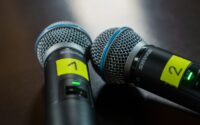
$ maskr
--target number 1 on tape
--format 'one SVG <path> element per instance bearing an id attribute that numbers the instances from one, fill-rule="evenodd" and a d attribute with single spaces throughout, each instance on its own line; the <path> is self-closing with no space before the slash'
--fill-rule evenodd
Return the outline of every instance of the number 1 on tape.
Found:
<path id="1" fill-rule="evenodd" d="M 89 80 L 87 68 L 86 64 L 79 60 L 71 58 L 63 58 L 65 59 L 60 59 L 56 61 L 57 75 L 59 76 L 69 74 L 75 74 L 83 77 L 88 80 Z"/>
<path id="2" fill-rule="evenodd" d="M 185 59 L 177 56 L 173 55 L 168 61 L 164 68 L 164 69 L 161 75 L 160 80 L 165 82 L 177 88 L 178 88 L 178 87 L 180 83 L 180 81 L 184 73 L 187 68 L 191 63 L 191 61 Z"/>

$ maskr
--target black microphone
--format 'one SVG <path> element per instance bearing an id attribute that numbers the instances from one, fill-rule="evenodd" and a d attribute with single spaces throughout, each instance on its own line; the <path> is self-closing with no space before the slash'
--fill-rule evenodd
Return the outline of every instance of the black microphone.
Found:
<path id="1" fill-rule="evenodd" d="M 198 112 L 200 112 L 200 86 L 199 82 L 200 76 L 200 65 L 189 60 L 183 58 L 165 50 L 159 48 L 152 45 L 148 45 L 142 38 L 129 27 L 123 27 L 121 28 L 112 28 L 105 31 L 98 36 L 95 40 L 92 46 L 91 51 L 91 56 L 93 65 L 97 72 L 101 75 L 103 79 L 109 83 L 122 84 L 126 83 L 126 84 L 130 83 L 145 89 L 189 108 Z"/>
<path id="2" fill-rule="evenodd" d="M 69 22 L 57 22 L 45 28 L 39 36 L 35 44 L 35 49 L 39 62 L 44 69 L 45 81 L 45 86 L 46 112 L 46 124 L 49 125 L 94 125 L 93 106 L 93 100 L 89 77 L 88 72 L 87 64 L 88 58 L 87 59 L 88 50 L 91 45 L 91 40 L 87 32 L 77 25 Z"/>

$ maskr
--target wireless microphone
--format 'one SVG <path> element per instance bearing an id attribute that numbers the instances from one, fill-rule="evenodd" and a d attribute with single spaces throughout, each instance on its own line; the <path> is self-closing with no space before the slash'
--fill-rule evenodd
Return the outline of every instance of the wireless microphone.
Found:
<path id="1" fill-rule="evenodd" d="M 47 27 L 43 31 L 39 36 L 35 44 L 35 49 L 39 62 L 44 69 L 45 80 L 46 118 L 46 124 L 49 125 L 94 125 L 93 110 L 93 102 L 89 76 L 88 74 L 87 61 L 88 50 L 91 45 L 91 40 L 87 32 L 77 25 L 69 22 L 57 22 Z"/>
<path id="2" fill-rule="evenodd" d="M 121 84 L 128 83 L 134 83 L 134 85 L 141 87 L 154 93 L 169 99 L 180 104 L 196 111 L 200 112 L 200 86 L 199 82 L 200 76 L 200 65 L 197 64 L 187 59 L 185 59 L 172 53 L 159 48 L 152 45 L 148 45 L 142 38 L 129 27 L 123 27 L 121 28 L 112 28 L 105 31 L 98 36 L 95 40 L 92 46 L 91 51 L 91 56 L 93 65 L 97 72 L 101 75 L 103 79 L 109 83 L 117 83 Z"/>

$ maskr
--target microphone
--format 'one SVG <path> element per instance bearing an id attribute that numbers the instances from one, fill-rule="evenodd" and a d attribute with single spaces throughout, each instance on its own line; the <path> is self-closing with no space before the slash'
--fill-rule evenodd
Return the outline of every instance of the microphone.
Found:
<path id="1" fill-rule="evenodd" d="M 45 81 L 45 100 L 46 112 L 45 110 L 46 118 L 46 124 L 49 125 L 94 125 L 93 110 L 93 100 L 87 64 L 88 59 L 87 57 L 89 49 L 91 45 L 91 40 L 89 36 L 86 31 L 79 26 L 70 22 L 58 22 L 52 24 L 43 30 L 37 39 L 35 45 L 35 50 L 37 54 L 38 61 L 44 69 Z"/>
<path id="2" fill-rule="evenodd" d="M 107 30 L 102 33 L 95 39 L 90 51 L 93 65 L 97 72 L 101 75 L 103 79 L 109 83 L 122 84 L 133 84 L 140 87 L 180 104 L 191 109 L 195 111 L 200 112 L 200 86 L 199 82 L 200 76 L 200 65 L 189 60 L 176 55 L 172 53 L 152 45 L 148 45 L 142 38 L 129 27 L 123 27 L 121 28 L 111 28 Z"/>

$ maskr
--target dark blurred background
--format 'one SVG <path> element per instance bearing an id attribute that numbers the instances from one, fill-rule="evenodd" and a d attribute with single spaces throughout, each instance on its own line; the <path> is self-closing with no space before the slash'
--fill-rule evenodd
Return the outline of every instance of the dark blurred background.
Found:
<path id="1" fill-rule="evenodd" d="M 192 60 L 200 62 L 200 48 L 199 44 L 200 38 L 200 1 L 196 0 L 108 0 L 101 0 L 97 1 L 91 0 L 0 0 L 0 38 L 1 42 L 0 51 L 0 55 L 1 59 L 0 64 L 0 125 L 44 125 L 44 86 L 43 71 L 36 58 L 34 51 L 34 43 L 41 30 L 51 23 L 62 20 L 73 21 L 83 26 L 89 33 L 93 39 L 104 30 L 111 27 L 125 26 L 130 26 L 144 38 L 149 44 L 153 44 L 176 53 Z M 126 86 L 117 86 L 107 85 L 98 77 L 90 66 L 93 91 L 96 103 L 96 117 L 97 125 L 131 125 L 135 124 L 156 125 L 180 124 L 185 125 L 191 124 L 196 125 L 200 125 L 200 118 L 193 113 L 184 110 L 172 103 L 165 103 L 165 100 L 154 95 L 149 94 L 137 88 L 130 88 Z"/>

